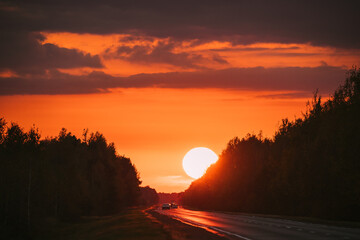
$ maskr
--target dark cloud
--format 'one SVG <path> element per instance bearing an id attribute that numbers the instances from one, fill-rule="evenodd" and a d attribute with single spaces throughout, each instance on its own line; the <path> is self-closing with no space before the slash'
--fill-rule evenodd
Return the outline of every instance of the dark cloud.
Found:
<path id="1" fill-rule="evenodd" d="M 271 94 L 267 94 L 257 95 L 256 98 L 275 99 L 292 99 L 307 98 L 311 98 L 315 92 L 314 90 L 313 92 L 307 91 L 292 91 L 277 93 L 279 92 L 273 91 L 275 92 Z M 227 98 L 223 99 L 223 101 L 230 102 L 239 102 L 246 101 L 249 99 L 246 97 L 237 97 L 235 98 Z"/>
<path id="2" fill-rule="evenodd" d="M 319 53 L 314 53 L 296 52 L 262 52 L 264 53 L 259 53 L 256 55 L 261 56 L 272 56 L 289 57 L 298 57 L 313 56 L 317 56 L 321 54 Z"/>
<path id="3" fill-rule="evenodd" d="M 45 70 L 56 68 L 65 68 L 63 69 L 71 68 L 84 67 L 101 68 L 102 66 L 99 56 L 95 55 L 95 56 L 81 52 L 75 49 L 62 48 L 52 44 L 42 44 L 44 36 L 40 34 L 25 32 L 13 32 L 9 31 L 0 33 L 0 70 L 10 70 L 18 74 L 27 74 L 44 73 Z"/>
<path id="4" fill-rule="evenodd" d="M 228 61 L 227 61 L 219 55 L 217 54 L 213 54 L 212 59 L 214 61 L 221 64 L 228 64 Z"/>
<path id="5" fill-rule="evenodd" d="M 210 49 L 210 51 L 215 52 L 253 52 L 258 56 L 271 56 L 292 57 L 298 57 L 311 56 L 315 56 L 320 55 L 320 53 L 302 52 L 291 52 L 291 50 L 298 50 L 301 48 L 297 47 L 287 47 L 281 48 L 277 47 L 275 48 L 255 47 L 246 47 L 242 48 L 238 47 L 233 47 L 235 48 L 226 48 Z M 336 55 L 344 54 L 346 53 L 336 53 Z M 350 54 L 347 51 L 346 54 Z"/>
<path id="6" fill-rule="evenodd" d="M 105 1 L 78 1 L 66 0 L 57 2 L 53 1 L 24 0 L 22 1 L 1 1 L 0 10 L 0 29 L 12 29 L 12 31 L 57 31 L 104 34 L 115 33 L 134 33 L 160 37 L 170 37 L 182 39 L 222 40 L 229 40 L 235 43 L 274 42 L 289 43 L 308 43 L 345 48 L 360 48 L 360 33 L 357 29 L 360 18 L 358 11 L 360 4 L 359 0 L 345 1 L 293 1 L 289 0 L 261 1 L 224 0 L 172 1 L 165 0 L 157 1 L 140 0 L 128 1 L 109 0 Z"/>
<path id="7" fill-rule="evenodd" d="M 260 90 L 284 90 L 307 91 L 312 91 L 318 88 L 324 92 L 331 92 L 339 83 L 339 81 L 343 80 L 345 75 L 345 70 L 337 67 L 323 66 L 314 68 L 304 67 L 266 68 L 261 67 L 249 68 L 236 68 L 220 70 L 212 70 L 192 72 L 182 72 L 147 74 L 141 74 L 128 77 L 128 81 L 124 82 L 123 87 L 149 87 L 172 88 L 218 88 L 227 89 Z"/>
<path id="8" fill-rule="evenodd" d="M 331 93 L 343 80 L 345 76 L 345 70 L 338 67 L 322 66 L 314 68 L 289 67 L 283 68 L 264 68 L 260 67 L 252 68 L 238 68 L 219 70 L 207 70 L 192 72 L 177 72 L 165 73 L 143 74 L 134 75 L 129 77 L 114 77 L 101 72 L 94 72 L 86 76 L 74 76 L 56 71 L 50 71 L 43 75 L 39 75 L 30 77 L 6 78 L 0 78 L 0 95 L 28 94 L 74 94 L 108 92 L 112 88 L 148 88 L 152 87 L 163 88 L 176 88 L 180 89 L 193 88 L 210 88 L 248 90 L 290 91 L 307 92 L 312 92 L 317 89 L 326 94 Z"/>
<path id="9" fill-rule="evenodd" d="M 308 98 L 312 96 L 313 94 L 312 92 L 308 92 L 298 91 L 300 92 L 296 92 L 280 93 L 274 94 L 258 95 L 257 97 L 261 98 L 276 99 L 286 99 L 303 98 Z"/>
<path id="10" fill-rule="evenodd" d="M 113 51 L 110 49 L 107 50 L 104 56 L 108 58 L 116 58 L 128 61 L 137 63 L 148 64 L 159 63 L 172 65 L 177 66 L 184 68 L 189 68 L 204 69 L 201 65 L 207 62 L 214 62 L 222 64 L 227 64 L 229 63 L 218 54 L 213 54 L 212 58 L 208 59 L 199 54 L 185 52 L 181 52 L 177 53 L 174 51 L 176 47 L 181 47 L 181 42 L 175 41 L 159 41 L 153 45 L 147 44 L 131 46 L 119 46 Z"/>
<path id="11" fill-rule="evenodd" d="M 91 74 L 84 76 L 78 76 L 62 73 L 56 70 L 50 70 L 45 73 L 40 75 L 24 76 L 20 77 L 0 78 L 0 95 L 18 95 L 41 94 L 47 95 L 70 94 L 80 94 L 99 93 L 108 92 L 109 88 L 119 87 L 121 85 L 121 81 L 117 80 L 113 77 L 100 72 L 92 72 Z"/>
<path id="12" fill-rule="evenodd" d="M 136 45 L 131 47 L 127 46 L 121 46 L 117 48 L 115 52 L 110 52 L 107 57 L 113 58 L 117 58 L 125 60 L 131 62 L 152 64 L 153 63 L 160 63 L 178 66 L 185 68 L 197 68 L 199 67 L 197 63 L 203 61 L 204 59 L 201 55 L 197 54 L 193 54 L 184 52 L 178 53 L 174 53 L 173 51 L 177 44 L 178 43 L 172 42 L 168 43 L 162 42 L 158 42 L 155 46 L 145 45 Z"/>

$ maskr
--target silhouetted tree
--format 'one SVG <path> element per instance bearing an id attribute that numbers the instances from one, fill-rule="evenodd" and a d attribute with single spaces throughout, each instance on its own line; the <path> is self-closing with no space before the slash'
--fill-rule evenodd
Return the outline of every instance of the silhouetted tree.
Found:
<path id="1" fill-rule="evenodd" d="M 140 187 L 141 196 L 139 200 L 139 204 L 145 206 L 151 206 L 157 204 L 159 201 L 159 197 L 155 189 L 151 188 L 148 186 L 144 187 Z"/>
<path id="2" fill-rule="evenodd" d="M 123 209 L 136 203 L 140 194 L 139 186 L 140 182 L 138 174 L 130 159 L 117 154 L 113 143 L 108 144 L 104 136 L 98 132 L 90 134 L 89 139 L 85 130 L 82 141 L 63 128 L 57 137 L 40 140 L 40 134 L 34 126 L 26 133 L 18 124 L 12 123 L 8 126 L 3 118 L 0 119 L 0 230 L 15 233 L 20 236 L 31 235 L 36 231 L 36 223 L 45 217 L 53 217 L 64 220 L 75 220 L 84 215 L 104 215 L 116 213 Z"/>
<path id="3" fill-rule="evenodd" d="M 308 110 L 303 116 L 292 121 L 284 118 L 273 139 L 264 139 L 260 136 L 249 135 L 242 139 L 236 138 L 232 139 L 222 153 L 217 163 L 210 167 L 203 177 L 193 182 L 183 195 L 183 203 L 189 206 L 205 209 L 215 209 L 278 214 L 309 216 L 333 219 L 360 220 L 360 160 L 360 70 L 354 68 L 348 72 L 348 76 L 344 84 L 340 86 L 326 102 L 322 103 L 321 98 L 316 90 L 313 100 L 308 105 Z"/>

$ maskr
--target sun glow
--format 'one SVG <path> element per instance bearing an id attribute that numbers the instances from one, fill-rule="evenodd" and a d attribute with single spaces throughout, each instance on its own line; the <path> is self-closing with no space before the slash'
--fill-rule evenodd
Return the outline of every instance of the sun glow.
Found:
<path id="1" fill-rule="evenodd" d="M 199 148 L 194 148 L 187 152 L 183 159 L 183 167 L 186 174 L 195 179 L 200 178 L 206 171 L 209 166 L 214 163 L 218 160 L 218 156 L 211 150 L 207 148 L 203 147 L 197 147 Z"/>

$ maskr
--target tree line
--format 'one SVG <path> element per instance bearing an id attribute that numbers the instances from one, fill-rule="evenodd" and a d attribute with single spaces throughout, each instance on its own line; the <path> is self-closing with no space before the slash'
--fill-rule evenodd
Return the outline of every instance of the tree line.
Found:
<path id="1" fill-rule="evenodd" d="M 150 206 L 158 204 L 159 200 L 159 196 L 155 189 L 152 188 L 148 186 L 144 186 L 146 187 L 140 187 L 140 197 L 138 201 L 138 204 L 142 206 Z"/>
<path id="2" fill-rule="evenodd" d="M 141 183 L 137 170 L 129 158 L 117 154 L 113 143 L 108 143 L 104 136 L 98 132 L 89 134 L 85 129 L 81 139 L 64 129 L 61 130 L 58 136 L 41 140 L 38 129 L 34 127 L 27 132 L 16 123 L 7 124 L 4 118 L 0 118 L 0 229 L 21 234 L 31 235 L 35 231 L 39 221 L 48 217 L 66 221 L 72 221 L 84 216 L 94 215 L 99 216 L 117 213 L 123 209 L 138 203 L 140 192 L 139 184 Z"/>
<path id="3" fill-rule="evenodd" d="M 174 192 L 172 193 L 168 193 L 160 192 L 158 193 L 159 201 L 157 202 L 162 203 L 175 203 L 179 204 L 181 202 L 181 198 L 183 193 L 182 192 L 178 193 Z"/>
<path id="4" fill-rule="evenodd" d="M 342 220 L 360 220 L 360 70 L 355 67 L 348 72 L 345 83 L 338 88 L 329 99 L 322 103 L 322 97 L 315 93 L 312 102 L 308 103 L 308 109 L 303 116 L 292 121 L 283 118 L 282 123 L 272 139 L 264 138 L 260 135 L 249 134 L 241 139 L 236 137 L 228 142 L 226 149 L 222 153 L 217 163 L 211 166 L 203 177 L 193 182 L 183 195 L 182 200 L 185 205 L 201 209 L 209 209 L 300 216 L 304 216 Z"/>

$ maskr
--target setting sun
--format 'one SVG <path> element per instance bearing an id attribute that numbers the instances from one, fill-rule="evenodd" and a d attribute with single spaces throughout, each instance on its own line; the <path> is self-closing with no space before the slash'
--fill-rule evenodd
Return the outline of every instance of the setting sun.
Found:
<path id="1" fill-rule="evenodd" d="M 148 239 L 165 240 L 170 238 L 203 239 L 227 239 L 235 237 L 243 239 L 360 239 L 360 160 L 360 34 L 358 30 L 360 1 L 285 1 L 151 1 L 23 1 L 0 0 L 0 185 L 0 239 Z M 288 216 L 298 217 L 297 221 L 287 222 Z M 303 222 L 314 218 L 319 224 Z"/>
<path id="2" fill-rule="evenodd" d="M 207 148 L 203 147 L 192 148 L 184 157 L 183 160 L 183 167 L 185 172 L 191 177 L 195 179 L 200 178 L 206 171 L 209 166 L 214 163 L 218 160 L 218 156 L 211 150 Z"/>

